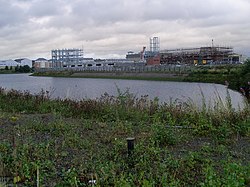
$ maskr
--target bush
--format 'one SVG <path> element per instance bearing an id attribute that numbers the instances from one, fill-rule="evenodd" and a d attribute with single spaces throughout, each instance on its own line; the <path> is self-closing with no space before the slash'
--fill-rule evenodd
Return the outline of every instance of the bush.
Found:
<path id="1" fill-rule="evenodd" d="M 241 74 L 244 75 L 245 75 L 250 72 L 250 60 L 246 60 L 246 62 L 245 62 L 243 67 L 242 70 Z"/>
<path id="2" fill-rule="evenodd" d="M 15 72 L 24 73 L 28 73 L 32 71 L 32 67 L 31 69 L 28 65 L 23 65 L 25 66 L 16 66 L 15 68 Z"/>

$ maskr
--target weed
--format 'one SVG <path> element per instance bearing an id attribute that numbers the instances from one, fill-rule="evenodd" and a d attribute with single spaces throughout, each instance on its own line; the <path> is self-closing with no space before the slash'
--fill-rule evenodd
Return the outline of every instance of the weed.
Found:
<path id="1" fill-rule="evenodd" d="M 146 95 L 136 99 L 128 90 L 124 93 L 120 90 L 117 97 L 104 94 L 101 98 L 94 100 L 85 99 L 80 101 L 49 99 L 48 93 L 43 92 L 35 96 L 25 92 L 13 91 L 6 91 L 0 88 L 0 175 L 9 176 L 23 186 L 35 186 L 38 181 L 41 186 L 86 186 L 90 185 L 103 186 L 215 186 L 219 184 L 223 186 L 245 186 L 249 185 L 249 165 L 247 148 L 238 153 L 239 146 L 247 147 L 249 139 L 249 105 L 240 110 L 233 110 L 229 96 L 226 104 L 219 100 L 214 108 L 210 108 L 204 103 L 201 108 L 194 105 L 191 101 L 184 103 L 179 100 L 175 100 L 168 103 L 160 104 L 157 98 L 151 102 Z M 136 138 L 134 151 L 128 158 L 126 138 L 131 136 Z"/>
<path id="2" fill-rule="evenodd" d="M 178 135 L 177 137 L 178 131 L 176 129 L 169 127 L 171 128 L 167 128 L 165 124 L 157 124 L 153 125 L 153 134 L 152 138 L 155 144 L 158 146 L 175 145 L 178 141 Z"/>

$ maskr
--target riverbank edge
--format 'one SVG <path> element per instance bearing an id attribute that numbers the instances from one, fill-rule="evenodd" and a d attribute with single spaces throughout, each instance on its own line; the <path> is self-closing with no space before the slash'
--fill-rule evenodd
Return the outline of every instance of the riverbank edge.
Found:
<path id="1" fill-rule="evenodd" d="M 134 80 L 163 81 L 171 81 L 184 82 L 186 76 L 187 78 L 188 74 L 176 74 L 170 73 L 150 72 L 141 72 L 137 73 L 131 72 L 84 72 L 40 72 L 38 73 L 34 73 L 29 76 L 35 76 L 54 77 L 74 78 L 92 78 L 111 79 L 117 79 Z"/>
<path id="2" fill-rule="evenodd" d="M 73 72 L 66 71 L 62 72 L 36 72 L 30 75 L 31 76 L 53 77 L 72 78 L 89 78 L 110 79 L 114 79 L 135 80 L 160 81 L 164 81 L 185 82 L 192 82 L 207 83 L 222 84 L 222 86 L 227 79 L 228 81 L 228 78 L 224 77 L 223 76 L 219 74 L 215 75 L 216 74 L 211 74 L 211 77 L 209 78 L 204 74 L 198 74 L 195 76 L 191 75 L 193 74 L 185 73 L 179 73 L 157 72 L 105 72 Z M 236 87 L 232 87 L 229 84 L 229 88 L 237 91 L 239 90 L 234 88 Z"/>

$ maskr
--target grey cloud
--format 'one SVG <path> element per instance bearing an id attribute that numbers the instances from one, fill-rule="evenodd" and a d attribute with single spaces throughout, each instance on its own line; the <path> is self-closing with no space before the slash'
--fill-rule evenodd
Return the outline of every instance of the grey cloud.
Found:
<path id="1" fill-rule="evenodd" d="M 249 0 L 209 0 L 205 1 L 197 0 L 121 0 L 43 0 L 0 0 L 1 5 L 0 10 L 0 42 L 5 46 L 3 50 L 1 46 L 0 55 L 4 56 L 19 55 L 40 54 L 49 55 L 52 48 L 59 48 L 80 47 L 83 43 L 87 52 L 98 56 L 108 54 L 111 56 L 122 55 L 128 50 L 141 50 L 141 46 L 148 45 L 148 38 L 152 36 L 159 36 L 161 41 L 161 48 L 175 48 L 204 45 L 209 44 L 214 37 L 215 42 L 236 45 L 238 50 L 244 51 L 245 48 L 250 48 L 250 40 L 249 35 L 250 25 L 248 20 L 250 16 L 250 5 Z"/>
<path id="2" fill-rule="evenodd" d="M 29 12 L 30 16 L 35 17 L 39 17 L 50 16 L 59 15 L 64 13 L 61 9 L 62 5 L 61 7 L 62 2 L 59 0 L 53 0 L 55 1 L 49 0 L 36 0 L 35 2 L 34 0 L 29 9 Z"/>
<path id="3" fill-rule="evenodd" d="M 153 20 L 172 20 L 181 19 L 185 20 L 192 19 L 198 19 L 230 14 L 235 11 L 237 11 L 237 6 L 241 2 L 235 3 L 231 0 L 220 0 L 222 1 L 214 0 L 203 1 L 191 0 L 188 1 L 184 0 L 175 1 L 177 0 L 156 0 L 152 1 L 144 0 L 133 1 L 135 0 L 117 1 L 118 0 L 100 1 L 94 0 L 92 1 L 79 1 L 72 6 L 72 12 L 75 17 L 80 17 L 84 20 L 90 19 L 100 23 L 122 21 L 131 21 L 138 20 L 136 21 Z"/>
<path id="4" fill-rule="evenodd" d="M 72 3 L 65 1 L 60 7 L 67 6 L 72 10 L 69 14 L 61 12 L 60 15 L 53 17 L 48 26 L 59 27 L 66 27 L 78 29 L 85 28 L 83 27 L 114 25 L 112 24 L 123 22 L 138 22 L 143 23 L 151 20 L 174 21 L 178 20 L 183 21 L 191 26 L 212 26 L 221 25 L 234 22 L 244 22 L 249 16 L 249 12 L 246 8 L 250 8 L 248 2 L 243 0 L 237 2 L 230 0 L 223 0 L 219 1 L 215 0 L 202 1 L 192 0 L 187 1 L 183 0 L 175 1 L 177 0 L 157 0 L 153 1 L 145 0 L 136 0 L 138 1 L 130 0 L 123 1 L 111 0 L 107 1 L 97 0 L 85 0 L 81 1 L 76 1 Z M 245 9 L 241 8 L 245 6 Z M 195 23 L 196 25 L 191 25 Z"/>
<path id="5" fill-rule="evenodd" d="M 19 24 L 24 21 L 26 16 L 25 15 L 24 11 L 20 8 L 16 6 L 12 5 L 10 1 L 0 0 L 0 5 L 1 3 L 0 10 L 0 28 L 2 27 L 9 26 L 13 26 Z"/>
<path id="6" fill-rule="evenodd" d="M 35 0 L 33 0 L 16 0 L 16 2 L 31 2 Z"/>

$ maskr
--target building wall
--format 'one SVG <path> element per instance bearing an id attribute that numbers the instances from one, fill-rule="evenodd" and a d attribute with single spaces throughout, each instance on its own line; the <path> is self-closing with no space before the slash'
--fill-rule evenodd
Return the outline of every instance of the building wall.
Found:
<path id="1" fill-rule="evenodd" d="M 128 54 L 126 55 L 126 59 L 131 61 L 138 62 L 141 60 L 141 54 L 139 53 L 134 53 L 132 54 Z"/>
<path id="2" fill-rule="evenodd" d="M 160 61 L 161 59 L 159 55 L 158 56 L 152 57 L 147 59 L 147 65 L 160 65 Z"/>
<path id="3" fill-rule="evenodd" d="M 15 66 L 19 65 L 16 61 L 12 60 L 3 60 L 1 61 L 0 62 L 0 69 L 4 69 L 6 66 L 11 67 L 17 67 Z"/>
<path id="4" fill-rule="evenodd" d="M 41 60 L 35 60 L 34 62 L 34 66 L 33 64 L 34 68 L 50 68 L 51 66 L 49 61 L 45 59 Z"/>
<path id="5" fill-rule="evenodd" d="M 31 69 L 32 65 L 32 60 L 27 59 L 23 59 L 23 61 L 22 59 L 20 65 L 23 66 L 28 65 Z"/>

